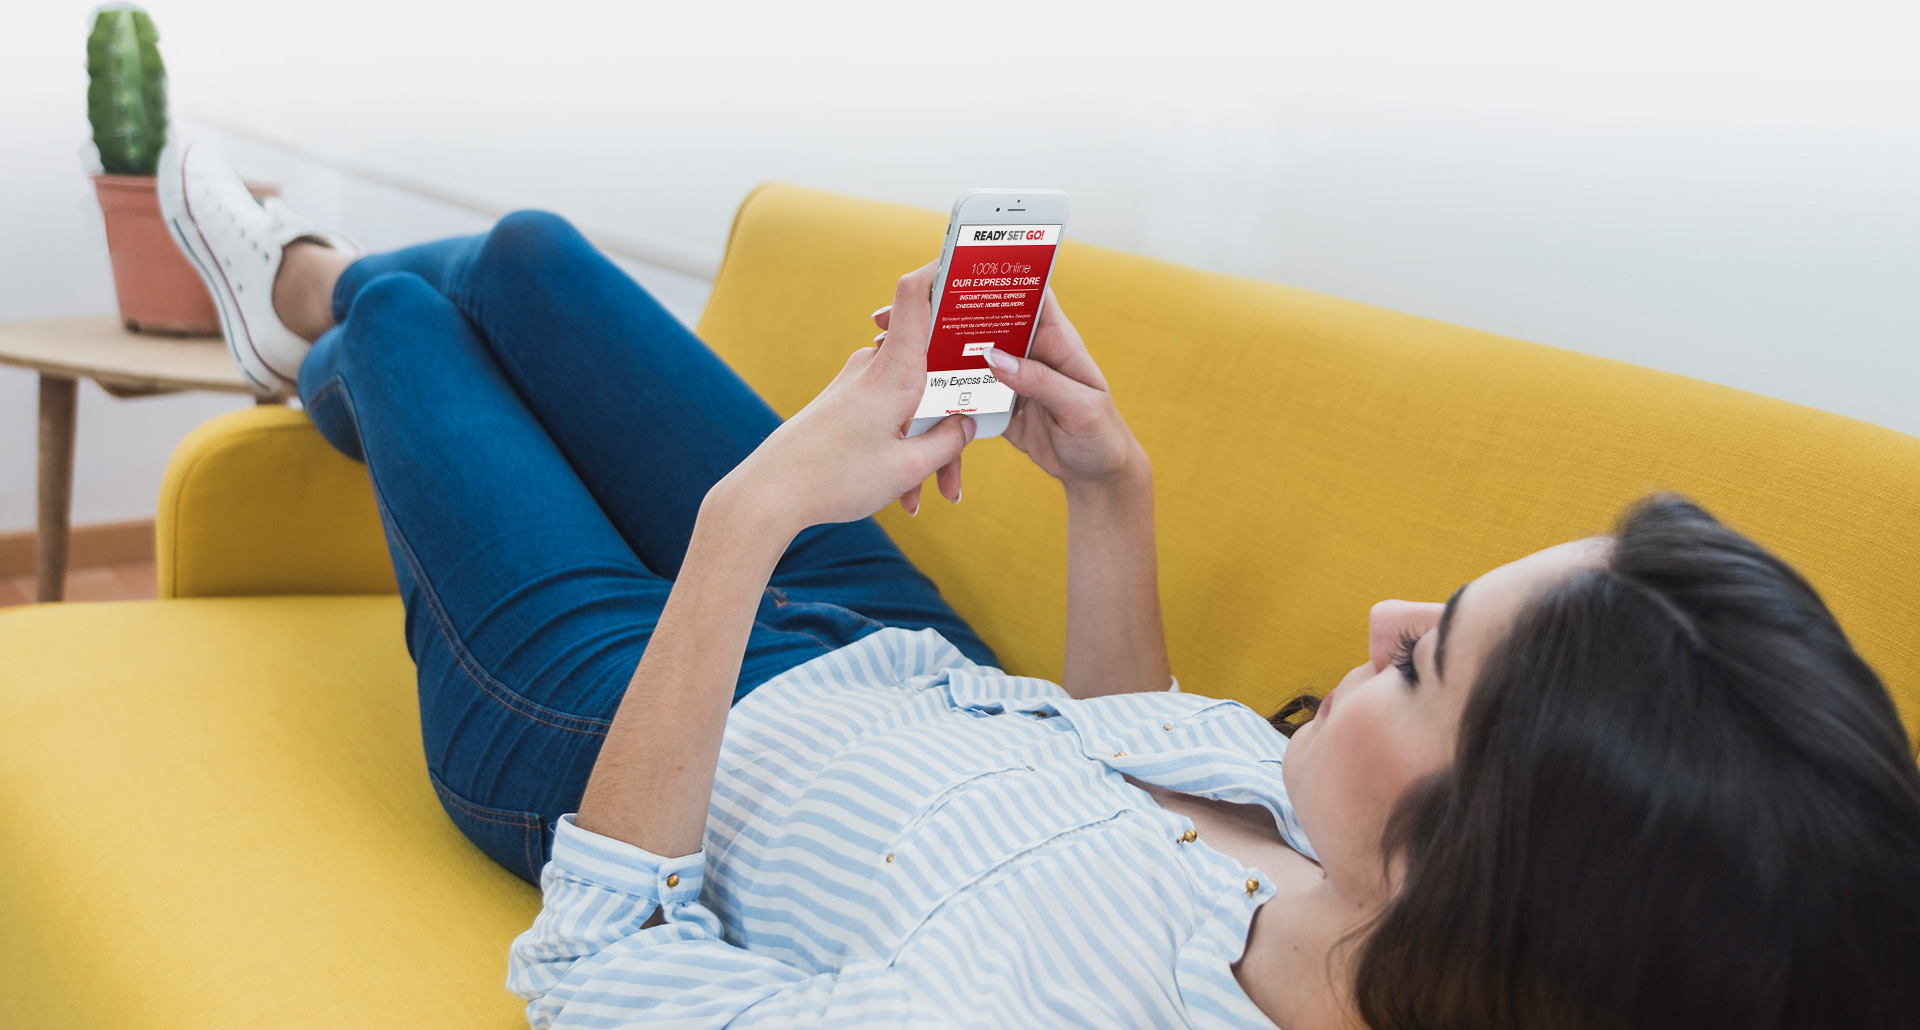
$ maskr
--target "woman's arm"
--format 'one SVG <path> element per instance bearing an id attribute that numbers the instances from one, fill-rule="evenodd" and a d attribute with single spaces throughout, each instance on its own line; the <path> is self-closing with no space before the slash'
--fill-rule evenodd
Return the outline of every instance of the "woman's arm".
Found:
<path id="1" fill-rule="evenodd" d="M 576 819 L 577 826 L 665 857 L 688 855 L 701 848 L 721 738 L 758 602 L 774 567 L 793 537 L 748 498 L 727 490 L 724 480 L 703 501 L 681 570 L 614 719 L 587 784 Z"/>
<path id="2" fill-rule="evenodd" d="M 1115 406 L 1109 385 L 1050 291 L 1044 298 L 1034 339 L 1024 360 L 989 349 L 986 356 L 997 378 L 1020 396 L 1005 437 L 1065 487 L 1069 510 L 1067 628 L 1064 687 L 1074 697 L 1167 689 L 1171 682 L 1158 594 L 1150 462 Z M 882 309 L 873 319 L 892 336 L 890 311 Z"/>
<path id="3" fill-rule="evenodd" d="M 1064 688 L 1076 698 L 1123 692 L 1166 690 L 1171 681 L 1158 594 L 1151 472 L 1143 451 L 1113 480 L 1092 484 L 1068 482 L 1068 585 Z"/>
<path id="4" fill-rule="evenodd" d="M 953 415 L 919 438 L 904 435 L 925 385 L 925 345 L 858 350 L 822 394 L 778 429 L 708 493 L 701 507 L 685 560 L 590 775 L 575 822 L 581 828 L 667 858 L 693 854 L 701 847 L 724 725 L 759 598 L 777 561 L 798 532 L 814 524 L 861 519 L 912 490 L 938 469 L 942 493 L 959 497 L 958 456 L 975 431 L 972 419 Z M 902 278 L 895 297 L 904 330 L 925 340 L 933 267 L 928 266 Z"/>

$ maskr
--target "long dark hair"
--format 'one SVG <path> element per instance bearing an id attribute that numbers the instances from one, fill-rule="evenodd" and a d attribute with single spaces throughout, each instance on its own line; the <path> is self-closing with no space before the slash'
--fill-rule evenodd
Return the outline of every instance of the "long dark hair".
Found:
<path id="1" fill-rule="evenodd" d="M 1634 505 L 1619 523 L 1609 559 L 1536 598 L 1485 662 L 1464 712 L 1453 767 L 1408 791 L 1389 822 L 1382 853 L 1405 866 L 1400 890 L 1358 944 L 1355 1002 L 1373 1030 L 1501 1030 L 1505 1028 L 1871 1028 L 1920 1025 L 1920 772 L 1890 697 L 1807 582 L 1786 564 L 1684 499 L 1663 494 Z"/>

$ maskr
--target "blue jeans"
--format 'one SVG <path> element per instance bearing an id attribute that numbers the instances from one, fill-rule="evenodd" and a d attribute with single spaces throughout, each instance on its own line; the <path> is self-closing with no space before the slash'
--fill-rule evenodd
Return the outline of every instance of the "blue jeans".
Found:
<path id="1" fill-rule="evenodd" d="M 560 217 L 524 211 L 502 219 L 489 233 L 360 258 L 341 275 L 332 298 L 337 326 L 317 341 L 299 374 L 299 395 L 325 439 L 368 467 L 405 610 L 405 637 L 417 669 L 422 732 L 432 785 L 452 821 L 490 857 L 530 882 L 537 882 L 558 816 L 575 809 L 602 741 L 680 567 L 705 492 L 775 429 L 780 419 L 730 368 Z M 760 603 L 733 696 L 884 626 L 936 629 L 977 663 L 997 664 L 993 654 L 871 519 L 808 529 L 785 552 Z"/>

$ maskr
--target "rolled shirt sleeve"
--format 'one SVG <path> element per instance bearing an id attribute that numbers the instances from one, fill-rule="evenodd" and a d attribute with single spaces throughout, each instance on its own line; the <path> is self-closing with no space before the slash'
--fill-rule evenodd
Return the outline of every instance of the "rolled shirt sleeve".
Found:
<path id="1" fill-rule="evenodd" d="M 628 1024 L 681 1028 L 750 1028 L 805 1025 L 838 1028 L 920 1025 L 928 1014 L 915 1012 L 901 984 L 882 967 L 815 975 L 725 942 L 718 918 L 700 902 L 705 853 L 666 859 L 632 845 L 579 828 L 568 814 L 557 825 L 553 854 L 542 875 L 543 909 L 530 929 L 516 939 L 511 949 L 507 987 L 528 1002 L 528 1019 L 533 1030 L 582 1026 L 604 1027 Z M 665 922 L 641 928 L 658 909 Z"/>

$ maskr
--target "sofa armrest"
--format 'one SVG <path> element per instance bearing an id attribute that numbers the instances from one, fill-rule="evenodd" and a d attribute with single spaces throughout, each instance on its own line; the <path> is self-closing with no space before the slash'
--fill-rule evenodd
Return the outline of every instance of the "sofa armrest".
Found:
<path id="1" fill-rule="evenodd" d="M 262 406 L 217 417 L 194 429 L 175 450 L 163 480 L 156 522 L 156 561 L 159 597 L 393 593 L 397 590 L 366 469 L 327 445 L 304 412 L 279 406 Z"/>

